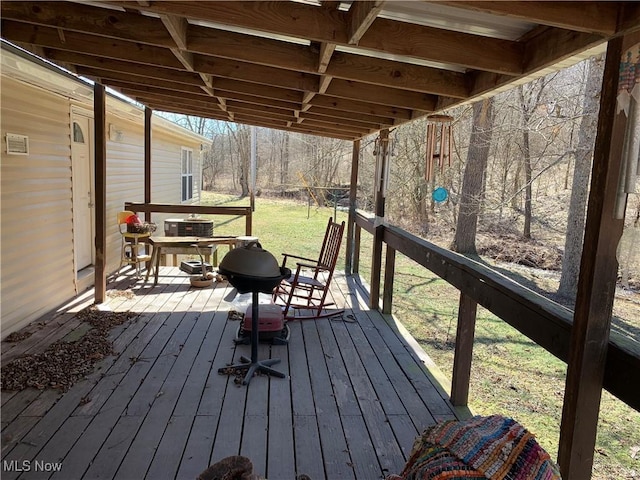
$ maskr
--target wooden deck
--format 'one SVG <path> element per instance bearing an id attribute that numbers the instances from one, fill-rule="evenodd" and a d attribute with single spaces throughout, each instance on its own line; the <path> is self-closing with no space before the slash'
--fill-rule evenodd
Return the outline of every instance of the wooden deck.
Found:
<path id="1" fill-rule="evenodd" d="M 344 315 L 335 318 L 289 322 L 291 336 L 288 346 L 259 345 L 259 357 L 282 359 L 275 367 L 289 376 L 285 379 L 256 376 L 247 387 L 238 385 L 232 376 L 220 375 L 217 369 L 250 354 L 250 346 L 233 344 L 238 322 L 227 319 L 229 310 L 234 308 L 232 288 L 225 283 L 206 289 L 191 289 L 185 275 L 175 268 L 163 267 L 157 287 L 126 277 L 108 285 L 110 295 L 106 306 L 113 310 L 140 313 L 135 319 L 110 331 L 117 355 L 102 360 L 97 370 L 63 394 L 53 390 L 2 391 L 2 479 L 171 479 L 193 479 L 209 465 L 229 455 L 240 454 L 251 457 L 256 472 L 272 480 L 293 480 L 302 472 L 314 479 L 378 479 L 402 469 L 414 439 L 422 429 L 436 421 L 456 418 L 447 396 L 391 319 L 367 308 L 361 292 L 353 280 L 337 273 L 332 291 L 336 304 L 348 308 Z M 21 354 L 37 352 L 56 339 L 75 335 L 83 326 L 74 314 L 93 302 L 91 291 L 54 316 L 43 318 L 32 336 L 15 344 L 3 343 L 2 365 Z M 132 298 L 113 293 L 129 289 L 133 292 Z"/>

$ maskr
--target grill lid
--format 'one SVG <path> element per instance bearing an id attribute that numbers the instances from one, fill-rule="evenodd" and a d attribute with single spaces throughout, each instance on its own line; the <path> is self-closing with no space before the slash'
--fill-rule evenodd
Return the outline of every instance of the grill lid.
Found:
<path id="1" fill-rule="evenodd" d="M 227 253 L 220 264 L 219 269 L 233 275 L 239 275 L 260 278 L 269 278 L 281 276 L 281 271 L 278 263 L 274 256 L 269 252 L 263 249 L 258 242 L 251 242 L 245 246 L 234 249 Z"/>
<path id="2" fill-rule="evenodd" d="M 258 242 L 251 242 L 245 246 L 236 248 L 227 253 L 221 262 L 219 268 L 219 273 L 227 278 L 230 284 L 236 288 L 240 293 L 255 292 L 271 293 L 274 288 L 280 283 L 283 278 L 288 278 L 291 274 L 291 269 L 279 266 L 274 256 L 262 248 Z"/>

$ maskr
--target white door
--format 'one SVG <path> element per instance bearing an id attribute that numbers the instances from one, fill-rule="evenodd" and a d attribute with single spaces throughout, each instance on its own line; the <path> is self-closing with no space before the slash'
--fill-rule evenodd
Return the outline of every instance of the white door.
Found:
<path id="1" fill-rule="evenodd" d="M 73 196 L 74 246 L 76 261 L 76 267 L 78 271 L 93 264 L 94 236 L 93 169 L 91 153 L 92 149 L 91 140 L 91 119 L 77 114 L 72 114 L 72 162 Z"/>

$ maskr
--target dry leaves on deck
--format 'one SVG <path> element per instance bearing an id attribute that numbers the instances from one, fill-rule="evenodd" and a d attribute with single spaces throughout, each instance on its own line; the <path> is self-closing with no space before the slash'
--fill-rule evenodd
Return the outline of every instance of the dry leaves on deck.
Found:
<path id="1" fill-rule="evenodd" d="M 76 382 L 81 379 L 92 371 L 96 362 L 113 353 L 113 344 L 107 337 L 109 330 L 116 325 L 120 325 L 134 316 L 132 312 L 106 312 L 98 310 L 95 306 L 90 306 L 77 314 L 82 321 L 94 326 L 79 339 L 75 341 L 60 340 L 52 344 L 42 353 L 24 355 L 14 360 L 2 367 L 1 385 L 3 390 L 20 390 L 30 387 L 39 389 L 52 388 L 66 391 Z"/>

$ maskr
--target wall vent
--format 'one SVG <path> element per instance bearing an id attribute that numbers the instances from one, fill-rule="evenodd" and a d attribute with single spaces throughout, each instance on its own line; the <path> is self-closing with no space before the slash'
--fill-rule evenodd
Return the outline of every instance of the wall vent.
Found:
<path id="1" fill-rule="evenodd" d="M 18 155 L 29 155 L 29 142 L 27 136 L 9 133 L 7 133 L 6 138 L 7 154 Z"/>

